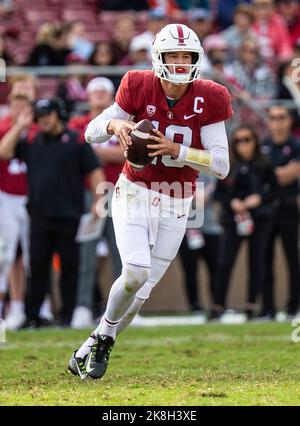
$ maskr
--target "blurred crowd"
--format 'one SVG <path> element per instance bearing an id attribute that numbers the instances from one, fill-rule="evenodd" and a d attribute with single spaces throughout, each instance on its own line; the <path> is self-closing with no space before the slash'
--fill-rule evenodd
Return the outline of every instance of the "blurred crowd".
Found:
<path id="1" fill-rule="evenodd" d="M 219 82 L 228 88 L 232 96 L 235 115 L 229 124 L 231 172 L 226 180 L 218 182 L 204 175 L 199 178 L 205 189 L 201 200 L 204 204 L 204 226 L 200 229 L 188 229 L 179 253 L 184 274 L 184 283 L 190 312 L 203 313 L 203 306 L 198 293 L 199 259 L 203 259 L 207 265 L 210 286 L 211 304 L 209 318 L 218 319 L 225 315 L 233 268 L 243 240 L 248 242 L 248 289 L 244 310 L 249 320 L 276 318 L 277 308 L 274 293 L 273 263 L 277 262 L 274 249 L 277 236 L 281 237 L 287 262 L 288 290 L 285 312 L 288 318 L 294 317 L 299 310 L 300 282 L 298 245 L 299 223 L 298 203 L 300 166 L 300 86 L 298 72 L 300 52 L 300 3 L 296 0 L 219 1 L 215 0 L 81 1 L 62 3 L 54 0 L 34 2 L 5 0 L 0 2 L 0 55 L 8 67 L 18 65 L 34 67 L 57 66 L 131 66 L 138 68 L 151 68 L 151 45 L 154 35 L 169 22 L 184 22 L 197 33 L 204 47 L 203 76 Z M 8 328 L 39 327 L 55 321 L 63 326 L 90 327 L 105 303 L 99 283 L 99 255 L 107 252 L 111 254 L 113 279 L 120 275 L 121 267 L 111 219 L 107 219 L 101 239 L 78 244 L 74 241 L 81 214 L 90 211 L 93 215 L 97 198 L 94 189 L 103 181 L 116 182 L 125 159 L 116 139 L 92 148 L 85 144 L 83 135 L 88 122 L 112 103 L 122 75 L 110 75 L 109 70 L 95 74 L 72 69 L 67 76 L 33 77 L 30 73 L 9 77 L 8 83 L 0 83 L 0 317 L 5 315 Z M 54 313 L 50 302 L 53 278 L 58 276 L 61 295 L 59 308 Z M 41 137 L 40 129 L 47 133 L 52 150 L 43 152 L 34 141 Z M 65 163 L 67 155 L 71 164 Z"/>

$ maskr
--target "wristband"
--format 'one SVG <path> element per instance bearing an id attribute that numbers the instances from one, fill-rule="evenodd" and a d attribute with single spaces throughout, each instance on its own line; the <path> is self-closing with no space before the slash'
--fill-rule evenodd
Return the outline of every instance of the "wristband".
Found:
<path id="1" fill-rule="evenodd" d="M 201 165 L 208 167 L 210 167 L 212 163 L 212 156 L 210 151 L 192 148 L 187 148 L 187 152 L 185 160 L 187 162 L 193 163 Z"/>

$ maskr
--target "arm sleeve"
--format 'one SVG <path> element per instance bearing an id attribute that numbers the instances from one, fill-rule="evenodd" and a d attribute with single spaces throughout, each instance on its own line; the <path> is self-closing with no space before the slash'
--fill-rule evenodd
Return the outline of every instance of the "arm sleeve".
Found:
<path id="1" fill-rule="evenodd" d="M 205 149 L 206 150 L 211 152 L 212 158 L 210 169 L 210 173 L 221 179 L 223 179 L 228 175 L 230 167 L 229 158 L 228 141 L 224 121 L 212 124 L 205 126 L 201 128 L 201 136 L 202 144 Z"/>
<path id="2" fill-rule="evenodd" d="M 134 116 L 130 114 L 125 111 L 116 103 L 105 110 L 98 116 L 91 121 L 88 125 L 85 132 L 85 138 L 86 142 L 91 143 L 101 143 L 106 141 L 110 139 L 113 135 L 107 133 L 107 127 L 109 123 L 112 119 L 121 119 L 131 121 L 133 120 Z"/>
<path id="3" fill-rule="evenodd" d="M 208 165 L 201 164 L 188 161 L 180 161 L 181 160 L 186 157 L 188 148 L 182 145 L 181 146 L 180 154 L 178 160 L 187 166 L 199 171 L 205 172 L 207 174 L 212 175 L 220 179 L 224 179 L 228 175 L 230 166 L 229 162 L 228 141 L 224 121 L 201 127 L 201 140 L 204 148 L 210 155 L 210 164 Z"/>

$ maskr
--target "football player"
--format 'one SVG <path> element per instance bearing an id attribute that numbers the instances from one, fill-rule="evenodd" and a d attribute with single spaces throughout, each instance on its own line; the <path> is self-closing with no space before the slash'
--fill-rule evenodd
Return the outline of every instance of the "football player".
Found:
<path id="1" fill-rule="evenodd" d="M 106 310 L 99 325 L 79 350 L 75 351 L 69 363 L 69 370 L 82 378 L 89 376 L 95 379 L 102 377 L 106 370 L 110 354 L 115 342 L 116 335 L 127 326 L 138 312 L 153 288 L 161 279 L 176 255 L 184 235 L 196 180 L 200 170 L 222 179 L 226 177 L 229 171 L 228 143 L 224 122 L 232 116 L 231 99 L 226 88 L 212 81 L 200 79 L 200 66 L 204 51 L 196 34 L 183 24 L 171 24 L 164 27 L 153 40 L 152 49 L 153 71 L 144 70 L 130 71 L 123 77 L 114 104 L 90 122 L 85 133 L 87 143 L 101 143 L 116 135 L 125 154 L 132 142 L 129 135 L 135 123 L 143 119 L 150 119 L 156 128 L 154 136 L 150 136 L 154 143 L 148 145 L 153 162 L 138 171 L 126 161 L 116 186 L 112 204 L 112 212 L 117 244 L 123 264 L 122 275 L 113 283 L 109 296 Z M 145 212 L 139 216 L 135 214 L 138 207 Z M 166 188 L 174 188 L 169 194 Z"/>

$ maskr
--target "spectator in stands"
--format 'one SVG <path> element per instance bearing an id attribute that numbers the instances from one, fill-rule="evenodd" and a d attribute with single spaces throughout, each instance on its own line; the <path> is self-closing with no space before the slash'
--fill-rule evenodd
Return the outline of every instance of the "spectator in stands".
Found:
<path id="1" fill-rule="evenodd" d="M 225 1 L 218 1 L 216 5 L 216 9 L 215 13 L 216 17 L 216 22 L 221 29 L 223 30 L 231 25 L 232 25 L 232 21 L 234 14 L 235 8 L 241 3 L 252 3 L 252 0 L 227 0 Z"/>
<path id="2" fill-rule="evenodd" d="M 292 66 L 290 61 L 282 64 L 279 70 L 279 81 L 278 90 L 276 98 L 284 100 L 292 103 L 292 109 L 290 104 L 289 108 L 293 117 L 293 134 L 300 136 L 300 77 L 297 71 L 296 67 Z M 293 74 L 296 73 L 296 75 Z"/>
<path id="3" fill-rule="evenodd" d="M 271 202 L 277 184 L 272 165 L 270 160 L 260 152 L 260 146 L 257 134 L 252 128 L 242 125 L 232 133 L 230 158 L 231 168 L 229 175 L 225 180 L 218 182 L 215 197 L 222 204 L 222 218 L 221 222 L 224 228 L 224 232 L 221 237 L 219 251 L 219 262 L 215 304 L 212 313 L 212 318 L 218 317 L 224 312 L 230 281 L 230 275 L 242 241 L 246 239 L 249 245 L 249 278 L 246 311 L 250 319 L 254 316 L 256 308 L 256 300 L 261 284 L 265 250 L 268 238 L 269 223 L 272 212 L 272 206 Z"/>
<path id="4" fill-rule="evenodd" d="M 38 95 L 38 89 L 39 89 L 37 80 L 33 75 L 29 74 L 24 74 L 26 75 L 19 75 L 11 77 L 9 81 L 9 84 L 11 88 L 11 96 L 17 95 L 19 96 L 23 96 L 27 97 L 31 99 L 31 101 L 35 101 Z"/>
<path id="5" fill-rule="evenodd" d="M 164 9 L 160 7 L 153 9 L 148 12 L 148 23 L 146 31 L 136 36 L 132 40 L 132 44 L 139 43 L 147 44 L 148 48 L 149 54 L 151 54 L 151 48 L 154 37 L 164 26 L 168 24 L 168 19 Z"/>
<path id="6" fill-rule="evenodd" d="M 61 279 L 61 290 L 63 304 L 60 317 L 61 325 L 69 325 L 75 304 L 78 276 L 79 254 L 79 247 L 75 240 L 79 219 L 83 211 L 83 184 L 85 175 L 89 178 L 93 189 L 94 201 L 91 211 L 96 215 L 96 205 L 98 198 L 96 191 L 97 186 L 104 178 L 92 149 L 86 144 L 79 143 L 78 135 L 65 126 L 65 114 L 61 101 L 54 99 L 44 99 L 37 102 L 34 112 L 40 130 L 30 145 L 22 133 L 32 125 L 33 116 L 30 108 L 24 110 L 18 117 L 17 123 L 4 137 L 0 146 L 0 157 L 6 159 L 16 156 L 26 162 L 29 179 L 30 247 L 30 277 L 28 290 L 27 321 L 23 327 L 39 327 L 45 323 L 39 316 L 39 311 L 46 293 L 50 287 L 50 271 L 53 252 L 57 250 L 60 256 L 62 268 Z"/>
<path id="7" fill-rule="evenodd" d="M 101 41 L 95 44 L 95 48 L 89 60 L 89 65 L 100 66 L 111 66 L 117 64 L 117 55 L 113 46 L 111 42 L 107 41 Z M 113 83 L 116 90 L 120 84 L 121 76 L 113 76 L 101 74 L 102 76 L 110 79 Z"/>
<path id="8" fill-rule="evenodd" d="M 134 38 L 130 44 L 129 53 L 122 61 L 120 61 L 119 65 L 123 65 L 134 66 L 137 68 L 149 68 L 151 65 L 151 56 L 149 53 L 149 49 L 148 40 L 141 37 L 137 38 Z"/>
<path id="9" fill-rule="evenodd" d="M 207 35 L 211 32 L 212 28 L 212 18 L 211 14 L 208 10 L 204 9 L 191 9 L 188 14 L 190 26 L 197 35 L 202 43 Z"/>
<path id="10" fill-rule="evenodd" d="M 6 66 L 14 65 L 13 64 L 13 60 L 10 54 L 11 53 L 8 53 L 6 45 L 6 39 L 4 34 L 0 34 L 0 58 L 5 61 Z"/>
<path id="11" fill-rule="evenodd" d="M 244 99 L 252 100 L 263 100 L 270 99 L 276 96 L 277 89 L 275 76 L 273 70 L 266 64 L 262 61 L 258 44 L 256 43 L 255 39 L 249 38 L 243 41 L 238 52 L 238 59 L 232 63 L 230 70 L 232 78 L 234 78 L 237 85 L 241 91 L 240 94 Z"/>
<path id="12" fill-rule="evenodd" d="M 228 69 L 227 65 L 228 49 L 228 45 L 225 39 L 219 34 L 211 34 L 206 37 L 204 41 L 204 48 L 206 55 L 204 55 L 202 66 L 202 73 L 206 75 L 211 75 L 211 79 L 214 72 L 215 72 L 225 78 L 227 74 Z"/>
<path id="13" fill-rule="evenodd" d="M 36 44 L 33 48 L 32 52 L 30 54 L 27 64 L 29 66 L 45 66 L 54 64 L 54 51 L 52 46 L 53 44 L 53 27 L 51 23 L 47 23 L 42 25 L 39 30 L 37 34 L 36 40 Z"/>
<path id="14" fill-rule="evenodd" d="M 26 164 L 16 158 L 12 158 L 8 161 L 0 161 L 0 236 L 6 247 L 5 255 L 0 265 L 0 318 L 3 308 L 3 303 L 8 287 L 10 273 L 13 272 L 10 282 L 10 308 L 6 318 L 6 325 L 8 329 L 17 329 L 25 320 L 24 300 L 25 294 L 25 279 L 24 268 L 28 268 L 28 263 L 29 259 L 28 254 L 29 247 L 28 234 L 29 219 L 26 207 L 27 201 L 27 187 Z M 0 147 L 5 136 L 15 128 L 18 122 L 18 118 L 22 111 L 31 105 L 33 99 L 26 94 L 18 93 L 14 88 L 9 97 L 9 111 L 7 116 L 0 119 Z M 28 137 L 31 141 L 35 136 L 37 132 L 37 127 L 34 123 L 28 131 Z M 17 250 L 19 242 L 22 249 L 23 265 L 16 261 L 17 257 Z M 20 280 L 15 279 L 17 274 Z"/>
<path id="15" fill-rule="evenodd" d="M 278 11 L 283 17 L 287 25 L 289 32 L 292 44 L 293 46 L 300 37 L 300 6 L 298 0 L 278 0 L 277 3 Z"/>
<path id="16" fill-rule="evenodd" d="M 222 35 L 227 42 L 230 50 L 230 59 L 233 60 L 237 55 L 243 41 L 250 37 L 254 38 L 254 33 L 250 26 L 253 24 L 254 18 L 253 7 L 249 4 L 245 3 L 241 3 L 234 9 L 233 24 L 228 28 L 222 32 Z"/>
<path id="17" fill-rule="evenodd" d="M 212 201 L 215 188 L 215 178 L 209 176 L 201 175 L 197 181 L 204 184 L 204 190 L 200 189 L 196 194 L 196 202 L 202 210 L 204 205 L 203 215 L 204 221 L 200 229 L 187 229 L 186 233 L 181 245 L 179 252 L 184 271 L 185 283 L 185 289 L 187 294 L 190 310 L 195 313 L 201 313 L 203 309 L 198 292 L 198 260 L 203 259 L 207 267 L 209 275 L 209 287 L 211 300 L 215 301 L 216 276 L 218 264 L 218 258 L 219 238 L 222 230 L 215 214 Z M 199 201 L 198 197 L 202 197 Z"/>
<path id="18" fill-rule="evenodd" d="M 27 202 L 27 181 L 25 164 L 14 158 L 9 161 L 0 161 L 0 192 L 2 196 L 0 207 L 2 209 L 0 227 L 2 226 L 5 234 L 9 233 L 9 242 L 6 246 L 10 249 L 7 253 L 11 257 L 14 252 L 12 265 L 9 258 L 5 268 L 9 275 L 8 286 L 10 303 L 6 318 L 6 325 L 8 329 L 15 329 L 24 321 L 25 313 L 24 306 L 25 284 L 25 276 L 24 265 L 28 265 L 28 248 L 29 244 L 27 232 L 26 232 L 28 220 L 25 206 Z M 17 116 L 24 107 L 35 100 L 37 95 L 38 89 L 37 80 L 30 74 L 15 76 L 10 79 L 9 84 L 11 89 L 9 97 L 10 107 L 8 114 L 0 119 L 0 128 L 1 138 L 13 127 L 13 123 L 17 120 Z M 7 288 L 7 273 L 0 276 L 0 287 Z M 34 136 L 37 128 L 34 124 L 30 132 L 30 137 Z M 18 202 L 18 208 L 10 211 L 13 200 L 17 204 Z M 18 243 L 20 243 L 21 250 L 17 250 Z"/>
<path id="19" fill-rule="evenodd" d="M 292 317 L 296 315 L 299 307 L 300 291 L 300 280 L 299 257 L 298 242 L 299 244 L 299 214 L 297 200 L 299 193 L 300 159 L 300 141 L 291 135 L 292 121 L 292 117 L 287 107 L 280 105 L 274 105 L 269 109 L 268 116 L 268 126 L 270 133 L 270 137 L 265 140 L 263 146 L 263 152 L 271 159 L 278 182 L 278 188 L 272 214 L 270 218 L 271 231 L 267 249 L 265 272 L 265 276 L 263 282 L 263 308 L 261 314 L 262 318 L 271 319 L 275 317 L 276 311 L 274 300 L 274 285 L 273 266 L 275 243 L 276 239 L 280 234 L 287 262 L 289 277 L 289 295 L 286 308 L 288 316 Z"/>
<path id="20" fill-rule="evenodd" d="M 115 65 L 117 64 L 116 55 L 112 45 L 109 41 L 101 41 L 97 43 L 96 43 L 94 47 L 94 49 L 90 56 L 88 60 L 89 65 L 100 66 L 106 66 Z"/>
<path id="21" fill-rule="evenodd" d="M 54 50 L 56 61 L 56 65 L 62 65 L 62 66 L 66 64 L 66 59 L 72 51 L 70 46 L 70 42 L 69 37 L 70 27 L 69 23 L 63 23 L 57 22 L 53 23 L 54 31 Z"/>
<path id="22" fill-rule="evenodd" d="M 68 27 L 62 24 L 56 23 L 46 23 L 41 26 L 36 37 L 36 43 L 30 55 L 26 65 L 31 66 L 54 66 L 65 65 L 65 61 L 67 56 L 71 51 L 67 44 L 68 36 Z"/>
<path id="23" fill-rule="evenodd" d="M 92 322 L 92 309 L 96 269 L 96 252 L 97 240 L 81 244 L 80 251 L 80 258 L 79 279 L 76 308 L 72 320 L 72 326 L 76 328 L 90 327 Z M 69 128 L 79 131 L 83 143 L 85 144 L 84 133 L 89 122 L 113 103 L 115 90 L 111 81 L 106 78 L 98 77 L 90 81 L 87 87 L 87 91 L 90 110 L 88 114 L 81 116 L 72 118 L 69 123 Z M 103 165 L 105 177 L 108 182 L 115 184 L 122 169 L 124 161 L 124 154 L 116 139 L 112 138 L 107 142 L 103 144 L 93 146 L 95 152 Z M 107 216 L 106 222 L 103 233 L 107 241 L 112 261 L 113 277 L 115 279 L 119 276 L 122 267 L 115 239 L 111 216 Z M 90 210 L 92 202 L 92 194 L 90 190 L 86 189 L 85 194 L 85 209 Z"/>
<path id="24" fill-rule="evenodd" d="M 260 47 L 262 57 L 272 64 L 276 61 L 282 62 L 289 59 L 292 55 L 292 45 L 287 26 L 282 16 L 275 12 L 274 7 L 274 0 L 253 0 L 255 21 L 252 27 L 256 35 L 258 43 Z"/>
<path id="25" fill-rule="evenodd" d="M 87 61 L 91 55 L 94 49 L 94 44 L 86 38 L 85 27 L 84 23 L 79 20 L 71 22 L 69 26 L 69 31 L 68 35 L 69 45 L 73 52 L 80 57 L 83 61 Z"/>
<path id="26" fill-rule="evenodd" d="M 64 102 L 68 113 L 71 113 L 75 106 L 77 102 L 83 102 L 87 100 L 86 85 L 86 75 L 78 74 L 74 73 L 66 77 L 62 77 L 57 89 L 57 94 Z M 66 65 L 70 66 L 75 65 L 83 65 L 84 63 L 83 59 L 78 55 L 74 53 L 70 53 L 66 59 Z"/>
<path id="27" fill-rule="evenodd" d="M 129 50 L 129 46 L 131 41 L 135 34 L 135 25 L 134 18 L 131 14 L 127 14 L 119 17 L 116 22 L 114 27 L 113 34 L 113 47 L 116 54 L 117 62 L 118 62 L 128 54 Z"/>

